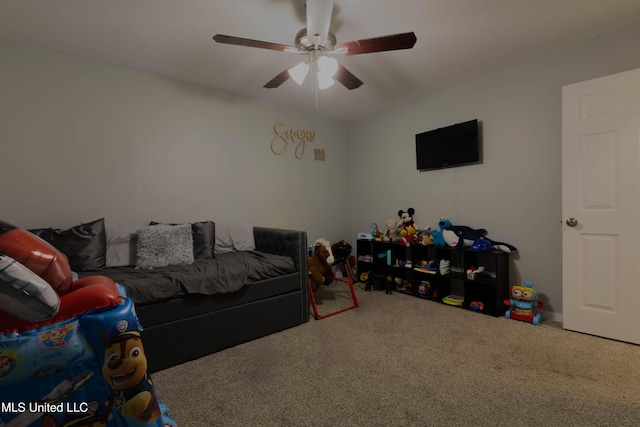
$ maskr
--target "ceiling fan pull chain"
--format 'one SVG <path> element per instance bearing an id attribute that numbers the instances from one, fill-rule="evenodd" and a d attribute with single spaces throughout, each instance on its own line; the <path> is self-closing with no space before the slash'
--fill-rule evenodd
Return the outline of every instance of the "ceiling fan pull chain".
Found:
<path id="1" fill-rule="evenodd" d="M 318 108 L 318 91 L 319 93 L 318 84 L 318 66 L 317 62 L 314 61 L 312 64 L 312 79 L 311 77 L 312 85 L 312 89 L 315 96 L 315 107 Z"/>

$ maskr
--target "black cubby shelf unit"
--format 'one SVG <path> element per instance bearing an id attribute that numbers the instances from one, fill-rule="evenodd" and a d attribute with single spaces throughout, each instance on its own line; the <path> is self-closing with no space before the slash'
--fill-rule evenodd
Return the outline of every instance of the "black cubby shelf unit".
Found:
<path id="1" fill-rule="evenodd" d="M 393 242 L 383 242 L 363 239 L 357 241 L 357 280 L 367 283 L 367 289 L 395 291 L 443 303 L 458 305 L 462 308 L 498 317 L 504 314 L 507 308 L 502 301 L 509 298 L 509 253 L 501 251 L 475 252 L 465 249 L 459 249 L 429 245 L 414 245 L 408 246 Z M 485 269 L 479 273 L 472 273 L 480 267 Z"/>

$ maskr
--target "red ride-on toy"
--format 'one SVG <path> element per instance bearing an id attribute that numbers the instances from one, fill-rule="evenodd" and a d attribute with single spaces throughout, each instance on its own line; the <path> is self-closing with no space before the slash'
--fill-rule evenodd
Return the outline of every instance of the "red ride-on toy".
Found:
<path id="1" fill-rule="evenodd" d="M 353 284 L 352 273 L 348 258 L 351 253 L 352 249 L 351 245 L 342 240 L 339 242 L 331 245 L 331 251 L 334 258 L 333 266 L 343 266 L 346 277 L 342 278 L 338 277 L 334 277 L 334 280 L 345 283 L 348 285 L 353 304 L 347 307 L 325 314 L 320 314 L 317 307 L 312 284 L 310 279 L 308 284 L 311 303 L 315 319 L 317 320 L 332 316 L 357 307 L 359 306 L 355 291 Z"/>

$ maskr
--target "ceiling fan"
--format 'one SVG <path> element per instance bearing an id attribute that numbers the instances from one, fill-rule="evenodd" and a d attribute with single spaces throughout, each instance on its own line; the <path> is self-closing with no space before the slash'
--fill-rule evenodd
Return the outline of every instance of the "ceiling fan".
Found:
<path id="1" fill-rule="evenodd" d="M 409 32 L 347 42 L 338 43 L 335 36 L 329 29 L 333 7 L 333 0 L 306 0 L 306 7 L 307 27 L 299 31 L 295 37 L 295 46 L 286 45 L 219 34 L 212 37 L 216 42 L 221 43 L 280 51 L 288 53 L 295 53 L 304 55 L 305 59 L 298 64 L 284 70 L 263 86 L 267 88 L 276 88 L 290 78 L 301 85 L 307 74 L 311 74 L 313 90 L 329 87 L 337 80 L 349 90 L 356 89 L 364 83 L 340 64 L 331 55 L 345 56 L 412 48 L 416 42 L 416 37 L 413 32 Z"/>

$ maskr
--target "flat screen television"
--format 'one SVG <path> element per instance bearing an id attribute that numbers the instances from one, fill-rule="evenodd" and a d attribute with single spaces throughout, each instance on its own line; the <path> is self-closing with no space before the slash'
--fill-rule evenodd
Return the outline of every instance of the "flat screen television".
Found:
<path id="1" fill-rule="evenodd" d="M 478 119 L 469 121 L 417 134 L 415 135 L 417 170 L 424 170 L 437 169 L 472 164 L 480 162 L 480 149 L 479 126 Z"/>

